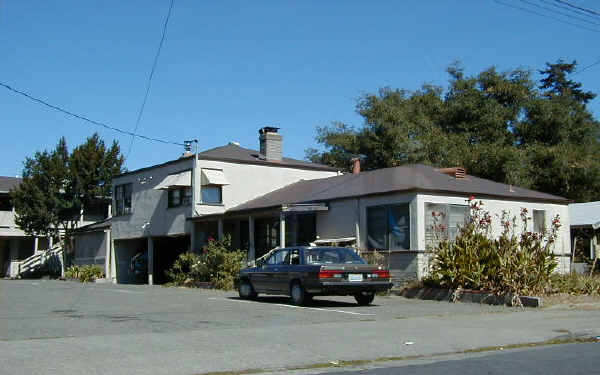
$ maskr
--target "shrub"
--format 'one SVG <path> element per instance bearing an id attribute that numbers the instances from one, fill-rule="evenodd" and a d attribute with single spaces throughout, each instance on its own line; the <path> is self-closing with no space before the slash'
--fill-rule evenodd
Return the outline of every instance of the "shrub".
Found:
<path id="1" fill-rule="evenodd" d="M 96 279 L 104 277 L 104 273 L 101 267 L 97 265 L 84 265 L 82 266 L 74 265 L 65 270 L 65 277 L 71 279 L 76 279 L 82 282 L 92 282 Z"/>
<path id="2" fill-rule="evenodd" d="M 362 252 L 361 252 L 360 256 L 366 261 L 370 264 L 375 265 L 385 266 L 385 256 L 380 252 L 376 250 L 372 250 L 374 251 Z"/>
<path id="3" fill-rule="evenodd" d="M 516 236 L 517 221 L 516 217 L 510 218 L 506 212 L 501 215 L 500 220 L 503 230 L 497 239 L 490 238 L 490 230 L 492 223 L 491 215 L 482 209 L 483 202 L 470 199 L 470 219 L 460 230 L 455 240 L 441 239 L 432 250 L 433 257 L 429 276 L 426 283 L 441 287 L 455 289 L 483 289 L 498 294 L 510 293 L 516 296 L 531 293 L 541 293 L 548 286 L 551 276 L 557 265 L 552 250 L 560 225 L 558 216 L 553 219 L 551 230 L 538 233 L 527 231 L 529 217 L 526 209 L 522 209 L 521 214 L 522 231 L 520 235 Z"/>
<path id="4" fill-rule="evenodd" d="M 200 255 L 190 252 L 181 254 L 170 270 L 166 271 L 166 275 L 171 279 L 173 284 L 178 285 L 193 285 L 198 282 L 204 282 L 209 281 L 213 283 L 216 288 L 227 290 L 233 289 L 238 281 L 239 273 L 244 264 L 246 257 L 245 252 L 240 250 L 233 251 L 229 250 L 230 242 L 230 238 L 226 237 L 223 241 L 209 240 L 207 245 L 203 249 Z"/>
<path id="5" fill-rule="evenodd" d="M 573 272 L 573 273 L 561 275 L 555 274 L 550 277 L 550 284 L 548 290 L 547 289 L 548 294 L 557 293 L 561 293 L 575 295 L 591 295 L 600 296 L 600 276 L 596 275 L 583 275 Z"/>

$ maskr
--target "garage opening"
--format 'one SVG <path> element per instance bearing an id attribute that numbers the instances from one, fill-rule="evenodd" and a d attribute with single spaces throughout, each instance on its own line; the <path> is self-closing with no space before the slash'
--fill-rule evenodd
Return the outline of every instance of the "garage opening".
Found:
<path id="1" fill-rule="evenodd" d="M 187 252 L 190 247 L 190 236 L 167 237 L 154 237 L 154 249 L 153 284 L 163 284 L 170 281 L 165 274 L 166 271 L 171 268 L 180 254 Z"/>

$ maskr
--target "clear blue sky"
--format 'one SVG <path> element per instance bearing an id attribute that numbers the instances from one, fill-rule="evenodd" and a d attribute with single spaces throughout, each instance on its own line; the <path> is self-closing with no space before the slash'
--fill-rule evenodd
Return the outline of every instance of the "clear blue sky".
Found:
<path id="1" fill-rule="evenodd" d="M 281 126 L 286 156 L 304 159 L 304 149 L 315 146 L 316 128 L 339 120 L 357 126 L 363 122 L 355 112 L 356 99 L 362 94 L 375 91 L 381 87 L 416 89 L 423 83 L 447 85 L 446 66 L 459 59 L 470 74 L 494 65 L 500 70 L 522 67 L 537 70 L 558 59 L 578 60 L 583 67 L 599 60 L 600 17 L 595 25 L 572 19 L 567 20 L 595 28 L 596 33 L 498 4 L 492 0 L 407 2 L 401 1 L 210 1 L 176 0 L 148 101 L 138 132 L 144 135 L 181 142 L 187 139 L 199 138 L 201 150 L 239 141 L 243 147 L 258 148 L 258 128 L 267 125 Z M 0 0 L 0 80 L 67 109 L 132 132 L 170 0 L 104 1 L 84 1 Z M 96 131 L 108 142 L 117 139 L 126 155 L 131 138 L 77 120 L 35 104 L 0 87 L 0 175 L 20 175 L 24 158 L 38 150 L 52 148 L 63 134 L 72 148 Z M 136 140 L 126 166 L 131 170 L 176 158 L 182 153 L 181 147 Z M 577 75 L 587 89 L 600 94 L 600 64 Z M 581 6 L 600 9 L 598 1 L 571 0 Z M 596 115 L 600 112 L 600 98 L 589 105 Z M 520 7 L 528 5 L 518 0 L 501 0 Z M 528 0 L 549 7 L 550 1 Z"/>

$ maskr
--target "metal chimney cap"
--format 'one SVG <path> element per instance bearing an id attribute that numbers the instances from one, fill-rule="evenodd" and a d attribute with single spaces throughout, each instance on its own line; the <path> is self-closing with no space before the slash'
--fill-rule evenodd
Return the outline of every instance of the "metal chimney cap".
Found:
<path id="1" fill-rule="evenodd" d="M 281 128 L 277 127 L 266 126 L 259 129 L 259 134 L 272 133 L 278 133 L 278 130 Z"/>

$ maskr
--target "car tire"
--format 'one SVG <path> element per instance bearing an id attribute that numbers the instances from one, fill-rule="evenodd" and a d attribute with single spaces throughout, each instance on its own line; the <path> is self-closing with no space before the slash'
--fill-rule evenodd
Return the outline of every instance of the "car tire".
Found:
<path id="1" fill-rule="evenodd" d="M 249 280 L 241 280 L 238 289 L 239 293 L 239 297 L 242 299 L 255 299 L 257 296 L 257 294 Z"/>
<path id="2" fill-rule="evenodd" d="M 297 306 L 301 306 L 308 302 L 309 298 L 310 299 L 305 291 L 304 287 L 298 282 L 294 282 L 290 287 L 290 299 L 292 304 Z"/>
<path id="3" fill-rule="evenodd" d="M 358 304 L 359 305 L 363 306 L 370 305 L 373 301 L 375 296 L 375 292 L 362 292 L 354 295 L 355 298 Z"/>

